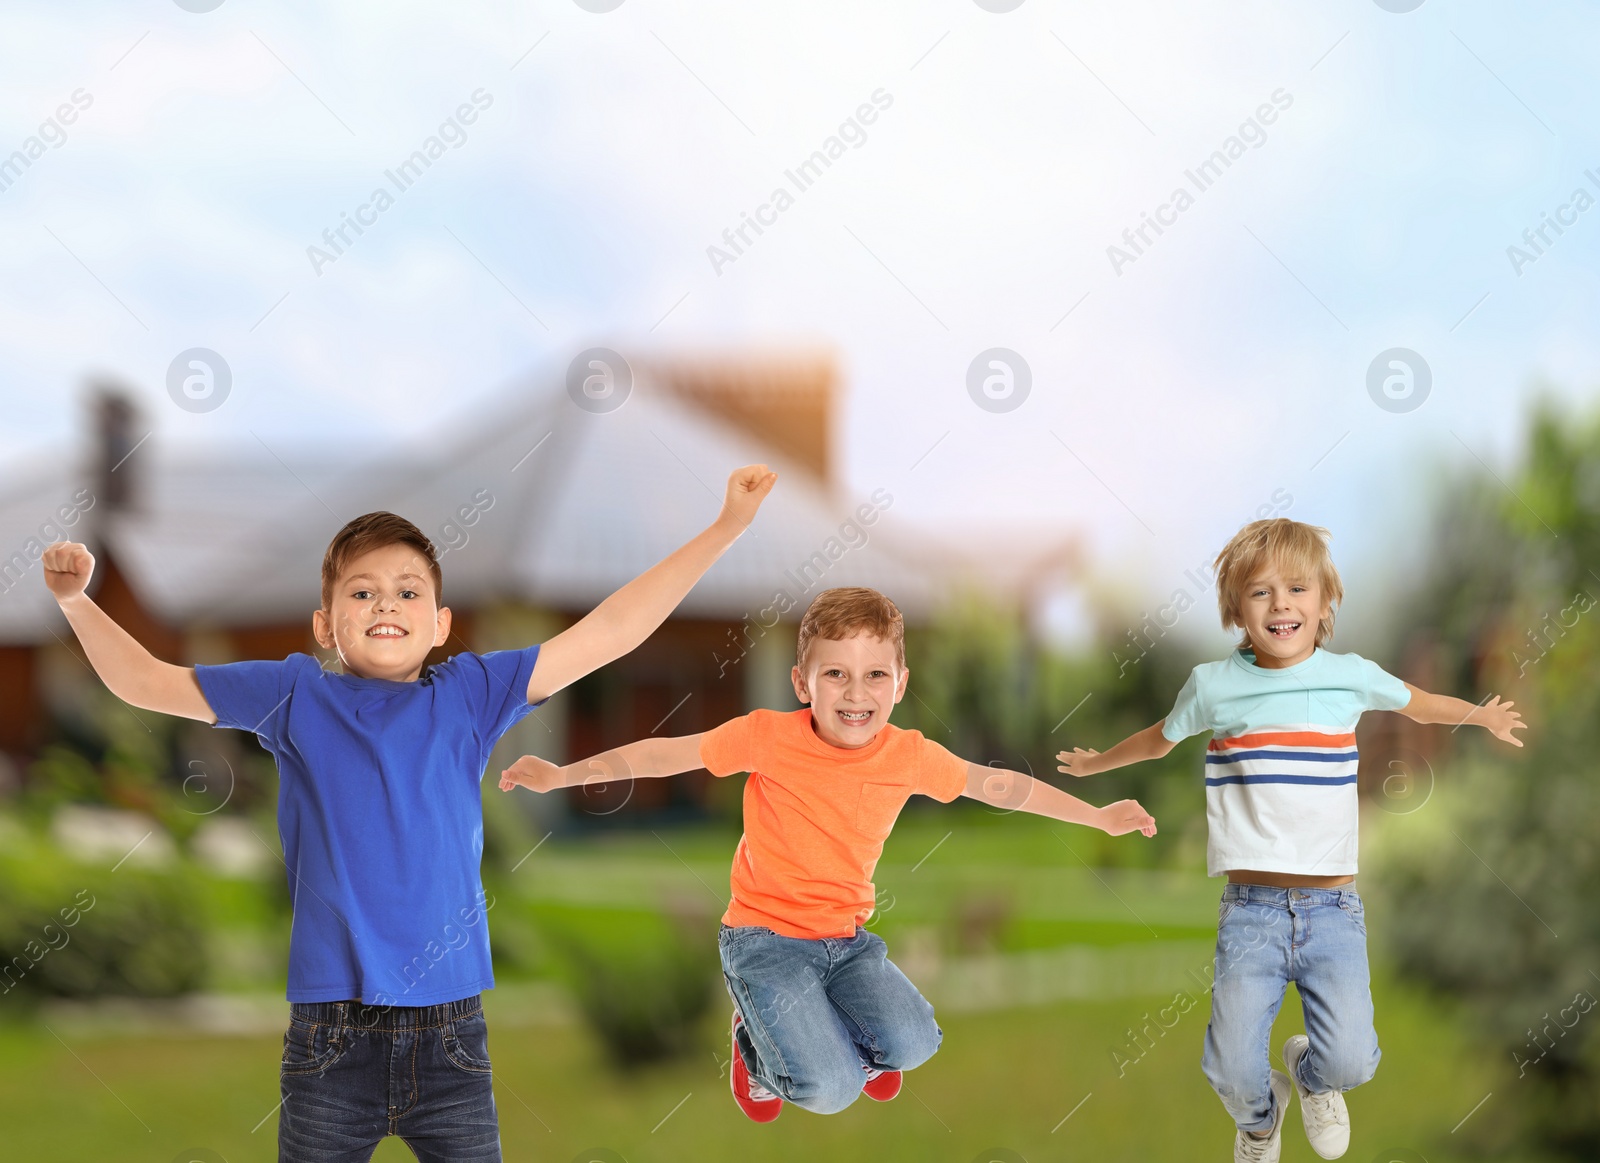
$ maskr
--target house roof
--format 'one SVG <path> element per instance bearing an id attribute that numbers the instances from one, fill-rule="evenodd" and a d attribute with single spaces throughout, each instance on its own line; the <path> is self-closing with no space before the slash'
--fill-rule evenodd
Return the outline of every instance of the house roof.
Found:
<path id="1" fill-rule="evenodd" d="M 846 584 L 870 585 L 890 595 L 914 621 L 932 612 L 945 571 L 910 539 L 895 540 L 891 496 L 872 526 L 846 525 L 869 496 L 843 497 L 824 481 L 714 411 L 654 386 L 645 372 L 624 407 L 602 415 L 583 411 L 551 380 L 510 393 L 496 408 L 427 444 L 354 455 L 343 448 L 294 447 L 255 439 L 229 447 L 168 444 L 157 430 L 143 449 L 135 504 L 114 514 L 101 504 L 65 536 L 108 548 L 136 595 L 153 615 L 172 626 L 242 626 L 302 618 L 319 603 L 321 559 L 332 536 L 350 517 L 381 508 L 415 521 L 441 548 L 446 602 L 462 609 L 502 599 L 583 612 L 706 527 L 719 510 L 727 476 L 738 465 L 765 460 L 781 477 L 753 526 L 696 585 L 679 609 L 689 615 L 734 619 L 755 615 L 785 591 L 799 610 L 822 587 Z M 0 555 L 21 547 L 89 479 L 87 460 L 55 455 L 0 479 Z M 34 564 L 21 582 L 0 594 L 0 643 L 45 642 L 66 627 Z"/>

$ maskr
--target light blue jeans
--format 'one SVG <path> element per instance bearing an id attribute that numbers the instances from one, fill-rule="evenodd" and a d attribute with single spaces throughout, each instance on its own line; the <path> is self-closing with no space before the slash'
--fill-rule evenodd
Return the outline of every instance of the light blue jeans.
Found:
<path id="1" fill-rule="evenodd" d="M 1269 1131 L 1277 1118 L 1269 1082 L 1273 1061 L 1271 1030 L 1289 982 L 1295 982 L 1301 997 L 1309 1049 L 1299 1061 L 1299 1081 L 1312 1092 L 1346 1091 L 1371 1079 L 1381 1056 L 1375 1032 L 1362 901 L 1353 887 L 1288 889 L 1229 883 L 1220 904 L 1211 1019 L 1205 1036 L 1202 1070 L 1241 1131 Z"/>
<path id="2" fill-rule="evenodd" d="M 860 927 L 853 938 L 794 939 L 760 926 L 721 927 L 719 948 L 726 985 L 744 1023 L 738 1047 L 751 1076 L 783 1099 L 822 1115 L 842 1111 L 857 1099 L 867 1078 L 864 1069 L 910 1070 L 932 1057 L 943 1039 L 931 1006 L 887 956 L 883 939 Z"/>

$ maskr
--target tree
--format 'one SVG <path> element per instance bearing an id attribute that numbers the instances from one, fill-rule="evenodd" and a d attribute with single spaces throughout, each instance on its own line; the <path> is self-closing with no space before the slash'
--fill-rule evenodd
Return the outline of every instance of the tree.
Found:
<path id="1" fill-rule="evenodd" d="M 1488 1044 L 1506 1057 L 1517 1078 L 1477 1120 L 1471 1132 L 1486 1140 L 1505 1140 L 1515 1133 L 1573 1160 L 1600 1158 L 1600 909 L 1600 665 L 1600 411 L 1582 421 L 1547 403 L 1535 410 L 1520 469 L 1504 483 L 1486 470 L 1472 472 L 1450 490 L 1435 527 L 1427 577 L 1407 604 L 1408 651 L 1431 651 L 1443 685 L 1513 698 L 1531 725 L 1521 752 L 1476 739 L 1458 755 L 1426 809 L 1405 822 L 1405 842 L 1385 848 L 1381 878 L 1395 898 L 1386 933 L 1402 970 L 1461 1000 Z"/>

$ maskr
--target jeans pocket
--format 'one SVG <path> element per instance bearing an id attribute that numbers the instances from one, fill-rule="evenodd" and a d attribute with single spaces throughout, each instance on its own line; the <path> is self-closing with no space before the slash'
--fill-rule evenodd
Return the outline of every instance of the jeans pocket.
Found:
<path id="1" fill-rule="evenodd" d="M 281 1073 L 285 1075 L 313 1074 L 323 1072 L 340 1057 L 345 1048 L 344 1028 L 324 1023 L 292 1019 L 284 1037 L 284 1047 L 280 1067 Z"/>
<path id="2" fill-rule="evenodd" d="M 492 1073 L 487 1044 L 487 1030 L 485 1020 L 481 1012 L 459 1018 L 441 1028 L 441 1035 L 444 1054 L 451 1064 L 459 1069 L 474 1073 Z"/>
<path id="3" fill-rule="evenodd" d="M 1367 931 L 1364 918 L 1364 907 L 1359 897 L 1348 895 L 1339 902 L 1339 907 L 1344 914 L 1350 918 L 1359 932 L 1365 937 Z"/>
<path id="4" fill-rule="evenodd" d="M 734 946 L 752 938 L 763 937 L 773 937 L 781 936 L 767 926 L 728 926 L 724 925 L 719 932 L 719 941 L 726 946 Z"/>
<path id="5" fill-rule="evenodd" d="M 1275 915 L 1271 906 L 1256 905 L 1236 900 L 1224 900 L 1219 907 L 1219 922 L 1217 956 L 1219 971 L 1224 965 L 1231 966 L 1244 961 L 1274 941 Z"/>

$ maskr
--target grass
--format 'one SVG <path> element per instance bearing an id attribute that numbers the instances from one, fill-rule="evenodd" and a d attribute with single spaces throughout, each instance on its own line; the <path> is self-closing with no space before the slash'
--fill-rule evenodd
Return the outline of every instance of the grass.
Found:
<path id="1" fill-rule="evenodd" d="M 827 1119 L 791 1108 L 771 1127 L 746 1122 L 726 1093 L 727 1009 L 720 987 L 689 1056 L 624 1074 L 611 1069 L 591 1029 L 575 1022 L 530 1024 L 513 987 L 486 994 L 503 1139 L 508 1159 L 809 1163 L 819 1158 L 962 1163 L 978 1159 L 1184 1161 L 1229 1158 L 1232 1125 L 1198 1069 L 1209 1004 L 1198 985 L 1187 986 L 1195 1001 L 1167 1032 L 1141 1047 L 1128 1034 L 1174 1000 L 1172 992 L 976 1013 L 941 1010 L 944 1046 L 891 1105 L 864 1101 Z M 878 869 L 879 915 L 873 922 L 895 952 L 932 937 L 950 955 L 1081 946 L 1186 946 L 1213 938 L 1219 884 L 1192 872 L 1090 868 L 1079 830 L 1031 818 L 937 809 L 907 814 L 890 840 Z M 275 1159 L 278 1038 L 88 1037 L 29 1023 L 0 1027 L 0 1125 L 8 1159 L 168 1162 L 192 1147 L 213 1151 L 230 1163 Z M 499 946 L 530 941 L 529 966 L 540 962 L 538 921 L 558 916 L 596 932 L 659 923 L 663 911 L 711 922 L 724 904 L 734 834 L 708 829 L 551 841 L 492 889 L 500 896 L 491 920 Z M 1375 947 L 1375 995 L 1384 1056 L 1377 1079 L 1349 1096 L 1354 1132 L 1348 1159 L 1468 1163 L 1473 1125 L 1516 1097 L 1514 1074 L 1469 1042 L 1452 1014 L 1416 991 L 1381 975 L 1382 950 Z M 1285 1163 L 1314 1160 L 1292 1112 L 1283 1154 Z M 1299 1002 L 1291 990 L 1273 1035 L 1274 1048 L 1300 1027 Z M 412 1155 L 392 1139 L 374 1157 L 392 1163 Z M 1386 907 L 1369 885 L 1369 915 Z M 1488 1094 L 1488 1109 L 1466 1118 Z"/>
<path id="2" fill-rule="evenodd" d="M 819 1158 L 965 1163 L 989 1148 L 1007 1148 L 1027 1159 L 1157 1160 L 1227 1159 L 1232 1126 L 1198 1070 L 1206 1013 L 1204 999 L 1118 1075 L 1111 1051 L 1133 1058 L 1125 1031 L 1172 998 L 1127 999 L 944 1018 L 945 1046 L 929 1064 L 908 1076 L 907 1092 L 888 1106 L 862 1100 L 841 1115 L 823 1118 L 790 1108 L 769 1128 L 747 1123 L 732 1104 L 722 1071 L 727 1049 L 722 1005 L 704 1025 L 701 1051 L 675 1063 L 620 1076 L 603 1066 L 600 1049 L 582 1026 L 497 1026 L 497 999 L 490 993 L 488 1007 L 503 1139 L 509 1158 L 576 1159 L 580 1152 L 606 1147 L 630 1161 L 812 1161 Z M 275 1159 L 277 1038 L 92 1039 L 67 1046 L 46 1029 L 30 1027 L 0 1034 L 0 1120 L 10 1159 L 166 1162 L 187 1148 L 208 1148 L 232 1163 Z M 1495 1066 L 1462 1042 L 1445 1014 L 1395 985 L 1380 983 L 1377 997 L 1385 1055 L 1378 1078 L 1350 1096 L 1354 1134 L 1348 1158 L 1365 1163 L 1399 1147 L 1419 1152 L 1431 1163 L 1463 1163 L 1450 1129 L 1487 1093 L 1508 1084 Z M 1284 1163 L 1314 1159 L 1295 1122 L 1286 1133 Z M 1292 995 L 1274 1033 L 1274 1046 L 1299 1026 L 1299 1006 Z M 401 1143 L 390 1139 L 375 1158 L 392 1161 L 412 1158 Z"/>

